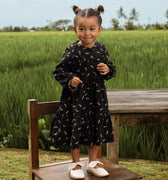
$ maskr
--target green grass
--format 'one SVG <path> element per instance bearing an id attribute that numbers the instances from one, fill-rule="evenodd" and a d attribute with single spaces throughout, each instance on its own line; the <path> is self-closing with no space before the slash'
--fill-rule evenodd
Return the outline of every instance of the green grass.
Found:
<path id="1" fill-rule="evenodd" d="M 32 33 L 28 32 L 24 33 L 0 33 L 0 87 L 0 125 L 0 147 L 4 146 L 20 148 L 27 148 L 28 143 L 27 139 L 29 128 L 29 124 L 27 112 L 27 99 L 36 99 L 39 101 L 54 101 L 60 99 L 62 87 L 58 82 L 56 82 L 52 74 L 55 67 L 61 59 L 65 49 L 68 46 L 77 39 L 74 32 L 38 32 Z M 117 69 L 117 73 L 115 78 L 105 82 L 107 89 L 122 89 L 157 88 L 168 88 L 168 63 L 167 59 L 168 55 L 168 31 L 103 31 L 97 39 L 105 44 L 110 56 L 109 59 L 113 61 Z M 159 136 L 157 135 L 158 131 L 155 127 L 153 136 L 152 133 L 153 129 L 148 132 L 142 129 L 141 138 L 138 133 L 139 141 L 137 149 L 129 148 L 131 147 L 135 147 L 134 140 L 137 136 L 136 130 L 121 129 L 121 134 L 125 139 L 120 139 L 122 143 L 120 145 L 121 149 L 120 151 L 123 157 L 127 156 L 131 156 L 144 158 L 148 158 L 152 149 L 155 156 L 155 160 L 167 160 L 168 148 L 167 133 L 167 127 L 162 127 Z M 49 117 L 44 117 L 46 122 L 46 126 L 49 130 L 51 116 Z M 158 141 L 154 142 L 157 144 L 150 143 L 155 140 L 155 136 L 159 138 L 161 147 L 158 147 Z M 128 145 L 128 149 L 124 150 L 126 145 L 129 141 L 130 137 L 131 137 L 130 145 Z M 142 137 L 147 136 L 149 134 L 151 138 L 147 140 Z M 141 151 L 141 147 L 147 147 L 147 149 L 144 148 L 144 152 Z M 129 149 L 133 149 L 132 153 Z M 158 156 L 158 149 L 160 151 Z"/>
<path id="2" fill-rule="evenodd" d="M 135 160 L 129 159 L 121 159 L 119 165 L 130 170 L 137 173 L 137 174 L 141 175 L 144 180 L 167 180 L 168 174 L 168 164 L 166 163 L 151 161 L 139 160 L 133 159 Z"/>
<path id="3" fill-rule="evenodd" d="M 6 149 L 0 148 L 0 162 L 1 160 L 0 167 L 0 179 L 3 180 L 27 180 L 29 177 L 29 157 L 28 150 L 9 149 Z M 40 151 L 40 156 L 39 154 L 40 160 L 40 164 L 47 164 L 62 161 L 69 160 L 71 159 L 71 155 L 68 153 L 57 153 Z"/>
<path id="4" fill-rule="evenodd" d="M 29 177 L 28 150 L 8 149 L 0 148 L 0 179 L 3 180 L 27 180 Z M 166 163 L 151 161 L 138 160 L 134 159 L 135 160 L 129 159 L 120 159 L 119 165 L 141 175 L 142 176 L 144 180 L 166 180 L 168 176 L 168 164 Z M 48 164 L 61 161 L 69 160 L 72 158 L 71 157 L 70 153 L 58 153 L 52 152 L 40 151 L 40 164 Z M 81 155 L 81 157 L 86 157 L 86 155 Z"/>

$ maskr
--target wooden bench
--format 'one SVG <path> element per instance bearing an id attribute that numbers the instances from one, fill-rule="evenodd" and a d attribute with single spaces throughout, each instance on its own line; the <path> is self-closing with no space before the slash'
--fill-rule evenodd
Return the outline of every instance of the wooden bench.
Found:
<path id="1" fill-rule="evenodd" d="M 108 100 L 109 106 L 109 110 L 113 124 L 114 134 L 114 140 L 116 140 L 112 143 L 108 143 L 107 146 L 107 158 L 113 162 L 117 164 L 118 164 L 119 156 L 119 127 L 122 126 L 140 126 L 147 125 L 145 126 L 158 125 L 168 125 L 168 89 L 130 89 L 126 90 L 111 90 L 107 91 Z"/>
<path id="2" fill-rule="evenodd" d="M 38 116 L 48 114 L 55 114 L 59 106 L 59 102 L 38 102 L 34 99 L 30 99 L 29 101 L 28 99 L 28 111 L 30 122 L 29 144 L 29 160 L 30 180 L 69 180 L 71 179 L 68 174 L 67 171 L 68 164 L 72 162 L 70 161 L 69 161 L 57 163 L 47 165 L 39 166 L 39 161 L 38 140 Z M 99 161 L 103 162 L 104 163 L 104 167 L 110 174 L 109 176 L 104 179 L 108 180 L 132 180 L 141 179 L 141 176 L 135 173 L 117 165 L 108 160 L 102 158 L 101 151 L 101 149 L 100 149 L 97 156 Z M 108 155 L 107 158 L 111 159 L 114 157 L 114 162 L 117 158 L 117 163 L 118 163 L 118 158 L 115 157 L 111 154 L 114 154 L 118 156 L 119 151 L 115 149 L 117 148 L 111 150 L 115 153 L 110 153 L 110 148 L 115 147 L 115 145 L 118 149 L 118 142 L 115 142 L 110 145 L 111 143 L 107 146 L 108 150 L 107 151 Z M 103 179 L 94 176 L 85 172 L 86 176 L 85 180 L 94 180 Z M 119 127 L 115 124 L 118 124 L 118 115 L 114 114 L 113 116 L 112 114 L 112 120 L 117 129 Z M 84 162 L 84 163 L 88 163 L 88 158 L 85 158 L 80 160 Z M 115 138 L 119 134 L 115 132 L 119 131 L 117 130 L 114 132 L 116 133 Z"/>

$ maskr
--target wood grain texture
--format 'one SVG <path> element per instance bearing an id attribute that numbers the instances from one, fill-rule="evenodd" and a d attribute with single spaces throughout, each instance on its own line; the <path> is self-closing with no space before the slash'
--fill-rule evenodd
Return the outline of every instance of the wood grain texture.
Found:
<path id="1" fill-rule="evenodd" d="M 163 125 L 168 125 L 168 113 L 121 113 L 119 116 L 119 126 L 146 126 Z"/>
<path id="2" fill-rule="evenodd" d="M 107 159 L 116 164 L 118 164 L 119 160 L 119 114 L 113 114 L 111 117 L 112 122 L 113 126 L 114 140 L 114 142 L 108 143 L 107 144 Z"/>
<path id="3" fill-rule="evenodd" d="M 109 110 L 111 114 L 114 113 L 168 113 L 168 89 L 130 89 L 126 90 L 108 90 L 107 93 L 108 100 L 109 106 Z"/>
<path id="4" fill-rule="evenodd" d="M 40 167 L 39 166 L 39 161 L 38 144 L 38 117 L 36 111 L 37 104 L 37 100 L 28 100 L 28 107 L 29 123 L 29 128 L 30 126 L 29 131 L 29 165 L 30 173 L 32 169 Z M 32 176 L 30 176 L 30 180 L 32 180 Z"/>
<path id="5" fill-rule="evenodd" d="M 142 177 L 137 174 L 124 168 L 112 163 L 112 162 L 109 161 L 104 159 L 97 159 L 100 161 L 104 164 L 104 168 L 108 171 L 110 175 L 104 178 L 99 178 L 91 174 L 86 172 L 86 168 L 83 169 L 86 177 L 85 180 L 100 180 L 104 179 L 109 180 L 131 180 L 142 179 L 140 178 Z M 54 166 L 49 166 L 44 168 L 42 167 L 38 169 L 33 170 L 33 174 L 34 172 L 38 178 L 44 180 L 73 180 L 69 177 L 68 170 L 67 172 L 68 167 L 71 162 L 65 162 L 61 163 L 58 163 Z M 89 159 L 85 158 L 80 160 L 83 162 L 84 166 L 85 167 Z"/>

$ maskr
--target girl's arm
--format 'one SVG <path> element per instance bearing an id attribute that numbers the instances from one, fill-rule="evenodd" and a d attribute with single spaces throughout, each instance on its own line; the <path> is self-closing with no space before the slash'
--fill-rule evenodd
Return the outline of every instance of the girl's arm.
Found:
<path id="1" fill-rule="evenodd" d="M 54 70 L 53 74 L 56 80 L 59 81 L 60 84 L 65 88 L 67 88 L 72 91 L 76 90 L 75 86 L 73 87 L 71 86 L 72 80 L 73 78 L 77 76 L 76 74 L 72 73 L 72 64 L 70 52 L 67 48 L 64 54 L 61 62 L 57 65 L 55 70 Z"/>
<path id="2" fill-rule="evenodd" d="M 108 66 L 109 70 L 109 72 L 107 72 L 105 65 L 104 68 L 106 71 L 106 73 L 104 74 L 102 74 L 104 79 L 108 80 L 112 78 L 113 77 L 115 77 L 116 71 L 116 69 L 114 65 L 112 64 L 114 63 L 108 60 L 109 56 L 109 55 L 104 45 L 103 46 L 104 51 L 105 55 L 105 58 L 103 59 L 103 63 Z M 98 67 L 100 65 L 101 67 L 101 63 L 99 65 L 98 63 Z"/>
<path id="3" fill-rule="evenodd" d="M 78 87 L 79 84 L 82 83 L 83 83 L 80 79 L 79 77 L 73 77 L 71 81 L 70 85 L 75 88 Z"/>
<path id="4" fill-rule="evenodd" d="M 100 63 L 97 65 L 97 70 L 99 71 L 101 75 L 105 75 L 109 73 L 110 72 L 110 68 L 106 65 L 108 64 Z"/>

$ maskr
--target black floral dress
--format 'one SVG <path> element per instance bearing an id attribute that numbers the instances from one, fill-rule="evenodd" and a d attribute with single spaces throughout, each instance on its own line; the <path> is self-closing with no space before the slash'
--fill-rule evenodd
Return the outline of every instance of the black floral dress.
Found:
<path id="1" fill-rule="evenodd" d="M 111 119 L 110 115 L 108 111 L 108 104 L 105 86 L 104 83 L 104 79 L 108 80 L 109 79 L 115 76 L 115 66 L 113 66 L 112 62 L 108 60 L 108 53 L 105 48 L 104 44 L 96 41 L 94 46 L 91 48 L 84 47 L 78 44 L 78 41 L 67 48 L 63 56 L 62 60 L 57 66 L 53 73 L 55 77 L 60 83 L 63 87 L 63 90 L 61 98 L 60 106 L 56 114 L 52 120 L 50 132 L 51 143 L 57 147 L 58 145 L 68 146 L 72 149 L 78 149 L 79 144 L 88 145 L 88 146 L 97 145 L 101 145 L 104 143 L 113 141 L 113 132 Z M 105 75 L 100 75 L 97 69 L 97 65 L 101 62 L 107 64 L 110 69 L 109 73 Z M 78 77 L 84 82 L 79 84 L 77 88 L 74 88 L 70 86 L 71 81 L 74 76 Z"/>

